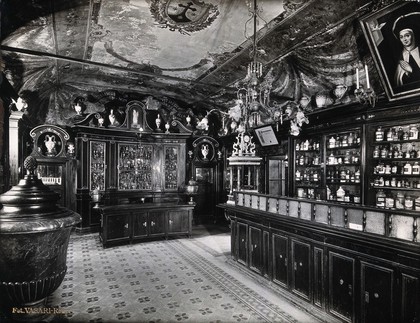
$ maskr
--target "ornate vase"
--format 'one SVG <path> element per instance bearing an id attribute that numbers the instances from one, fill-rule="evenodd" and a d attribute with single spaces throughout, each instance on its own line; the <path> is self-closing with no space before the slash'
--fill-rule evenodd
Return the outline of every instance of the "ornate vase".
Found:
<path id="1" fill-rule="evenodd" d="M 340 103 L 345 94 L 346 94 L 348 87 L 344 85 L 337 85 L 333 91 L 335 98 L 336 96 L 337 102 L 335 103 Z"/>
<path id="2" fill-rule="evenodd" d="M 332 100 L 328 94 L 327 92 L 320 92 L 316 94 L 315 99 L 317 107 L 320 108 L 326 107 L 332 104 Z"/>
<path id="3" fill-rule="evenodd" d="M 45 138 L 44 142 L 45 146 L 47 149 L 47 156 L 55 156 L 56 154 L 55 145 L 56 147 L 56 139 L 54 135 L 46 135 Z"/>
<path id="4" fill-rule="evenodd" d="M 71 231 L 73 226 L 81 221 L 80 215 L 67 209 L 56 205 L 59 196 L 42 183 L 36 174 L 37 163 L 35 158 L 30 156 L 25 160 L 24 165 L 28 173 L 19 183 L 10 190 L 0 196 L 0 202 L 3 207 L 0 211 L 0 302 L 0 310 L 14 321 L 41 321 L 48 311 L 43 310 L 45 299 L 58 288 L 64 278 L 67 269 L 66 262 L 67 250 Z M 21 313 L 11 310 L 16 308 L 22 309 Z"/>

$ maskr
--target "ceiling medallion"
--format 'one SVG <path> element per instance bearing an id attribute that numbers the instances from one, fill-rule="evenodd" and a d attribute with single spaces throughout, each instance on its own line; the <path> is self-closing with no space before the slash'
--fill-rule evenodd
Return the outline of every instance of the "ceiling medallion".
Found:
<path id="1" fill-rule="evenodd" d="M 170 31 L 178 31 L 182 34 L 187 34 L 201 30 L 211 25 L 212 22 L 216 19 L 219 14 L 218 6 L 206 3 L 200 0 L 152 0 L 150 6 L 151 13 L 157 22 L 160 28 L 169 28 Z"/>

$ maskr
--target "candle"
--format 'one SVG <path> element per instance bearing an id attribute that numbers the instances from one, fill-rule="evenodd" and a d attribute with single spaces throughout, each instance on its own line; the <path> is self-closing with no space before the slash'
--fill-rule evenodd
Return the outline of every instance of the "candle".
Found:
<path id="1" fill-rule="evenodd" d="M 357 87 L 356 85 L 357 89 L 359 89 L 360 85 L 359 80 L 359 68 L 356 68 L 356 77 Z"/>
<path id="2" fill-rule="evenodd" d="M 365 71 L 366 75 L 367 89 L 371 88 L 370 87 L 370 84 L 368 70 L 367 64 L 365 64 Z"/>

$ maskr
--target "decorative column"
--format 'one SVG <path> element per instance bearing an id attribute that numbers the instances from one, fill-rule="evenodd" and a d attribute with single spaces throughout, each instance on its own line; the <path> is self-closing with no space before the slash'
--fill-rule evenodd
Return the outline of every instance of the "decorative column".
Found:
<path id="1" fill-rule="evenodd" d="M 20 136 L 19 135 L 19 123 L 22 118 L 24 114 L 24 111 L 11 111 L 11 114 L 9 118 L 9 154 L 8 159 L 9 157 L 10 177 L 10 186 L 13 186 L 17 184 L 19 180 L 19 151 L 20 147 L 19 140 Z"/>

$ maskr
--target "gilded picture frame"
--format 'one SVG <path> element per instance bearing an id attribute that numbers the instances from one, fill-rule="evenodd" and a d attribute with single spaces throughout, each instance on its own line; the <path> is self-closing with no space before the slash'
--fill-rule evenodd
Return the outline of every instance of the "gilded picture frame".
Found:
<path id="1" fill-rule="evenodd" d="M 418 46 L 420 42 L 420 3 L 416 1 L 399 1 L 361 18 L 360 22 L 370 50 L 384 88 L 389 100 L 391 101 L 415 97 L 420 95 L 420 60 Z"/>

